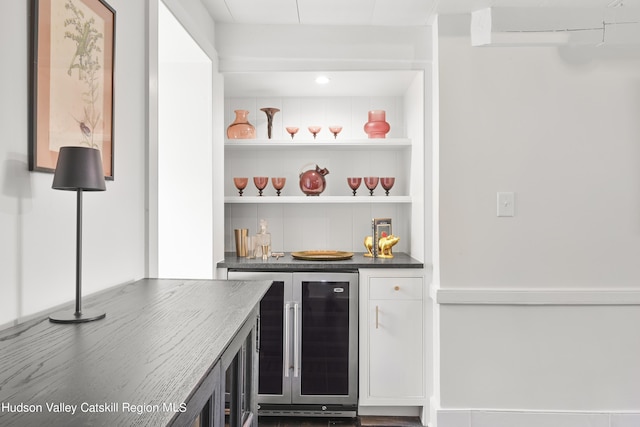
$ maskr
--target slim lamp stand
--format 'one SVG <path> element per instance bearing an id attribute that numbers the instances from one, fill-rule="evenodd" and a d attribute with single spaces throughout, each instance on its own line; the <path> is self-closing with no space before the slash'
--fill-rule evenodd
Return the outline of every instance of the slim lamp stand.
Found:
<path id="1" fill-rule="evenodd" d="M 92 311 L 82 311 L 81 304 L 82 294 L 81 290 L 82 272 L 82 218 L 83 190 L 77 188 L 77 216 L 76 239 L 76 292 L 75 313 L 63 312 L 53 313 L 49 318 L 51 322 L 58 323 L 83 323 L 101 319 L 106 316 L 106 312 Z"/>
<path id="2" fill-rule="evenodd" d="M 104 179 L 97 184 L 89 182 L 85 183 L 80 180 L 75 175 L 70 178 L 64 176 L 58 180 L 54 176 L 54 184 L 53 188 L 58 189 L 71 190 L 75 190 L 77 194 L 76 243 L 76 289 L 75 312 L 59 312 L 52 314 L 49 318 L 50 321 L 56 323 L 84 323 L 105 318 L 106 313 L 102 311 L 97 311 L 93 310 L 83 311 L 81 307 L 82 291 L 81 280 L 82 282 L 82 217 L 83 195 L 83 190 L 94 191 L 104 191 Z M 75 157 L 71 157 L 71 161 L 65 162 L 61 161 L 62 155 L 59 158 L 57 169 L 66 167 L 69 168 L 68 164 L 76 165 L 81 164 L 86 160 L 83 156 L 91 152 L 86 152 L 80 147 L 62 147 L 66 151 L 76 151 Z M 93 153 L 98 156 L 94 159 L 97 163 L 100 160 L 99 153 Z M 65 173 L 61 170 L 60 174 L 61 176 Z M 64 153 L 70 156 L 75 154 Z M 101 172 L 97 171 L 99 177 Z"/>

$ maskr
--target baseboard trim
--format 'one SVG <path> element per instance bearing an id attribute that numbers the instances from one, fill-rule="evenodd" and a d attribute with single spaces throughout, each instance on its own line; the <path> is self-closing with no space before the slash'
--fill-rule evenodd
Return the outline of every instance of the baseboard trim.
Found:
<path id="1" fill-rule="evenodd" d="M 459 289 L 437 289 L 436 294 L 436 301 L 440 304 L 493 305 L 640 305 L 640 290 L 581 290 L 577 289 L 537 290 L 529 289 L 513 290 L 491 289 Z"/>
<path id="2" fill-rule="evenodd" d="M 634 427 L 640 426 L 640 412 L 572 411 L 535 411 L 460 409 L 439 409 L 437 413 L 437 421 L 434 427 L 504 427 L 508 426 L 529 427 Z"/>
<path id="3" fill-rule="evenodd" d="M 358 406 L 358 415 L 369 416 L 413 416 L 415 417 L 420 416 L 421 407 L 407 406 Z"/>

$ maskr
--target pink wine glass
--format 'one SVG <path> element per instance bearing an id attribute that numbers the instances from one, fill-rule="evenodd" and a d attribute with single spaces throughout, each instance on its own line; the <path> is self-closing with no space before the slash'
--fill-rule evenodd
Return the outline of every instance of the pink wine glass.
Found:
<path id="1" fill-rule="evenodd" d="M 313 138 L 316 139 L 317 134 L 321 131 L 321 127 L 319 126 L 309 126 L 308 129 L 313 135 Z"/>
<path id="2" fill-rule="evenodd" d="M 295 134 L 298 132 L 299 128 L 297 127 L 285 127 L 286 131 L 290 134 L 292 139 L 293 139 Z"/>
<path id="3" fill-rule="evenodd" d="M 286 180 L 286 178 L 282 177 L 272 177 L 271 181 L 273 186 L 276 190 L 277 194 L 277 196 L 281 196 L 281 191 L 283 188 L 285 184 Z"/>
<path id="4" fill-rule="evenodd" d="M 379 181 L 379 177 L 365 177 L 364 180 L 366 186 L 370 191 L 370 195 L 373 196 L 373 192 L 374 190 L 377 186 Z"/>
<path id="5" fill-rule="evenodd" d="M 334 136 L 334 139 L 338 139 L 337 138 L 338 133 L 340 133 L 342 129 L 342 126 L 331 126 L 329 127 L 330 133 L 331 131 Z"/>
<path id="6" fill-rule="evenodd" d="M 255 185 L 259 191 L 259 196 L 263 196 L 263 191 L 266 187 L 268 183 L 268 177 L 253 177 L 253 180 Z"/>
<path id="7" fill-rule="evenodd" d="M 359 187 L 361 183 L 362 179 L 363 178 L 357 177 L 348 177 L 347 180 L 349 186 L 352 190 L 353 192 L 353 196 L 356 196 L 356 191 Z"/>
<path id="8" fill-rule="evenodd" d="M 243 191 L 246 187 L 248 182 L 248 178 L 244 177 L 235 177 L 233 178 L 234 184 L 239 191 L 239 196 L 243 196 Z"/>
<path id="9" fill-rule="evenodd" d="M 381 177 L 380 179 L 380 183 L 386 193 L 386 196 L 388 196 L 390 190 L 393 186 L 395 182 L 395 178 L 393 177 Z"/>

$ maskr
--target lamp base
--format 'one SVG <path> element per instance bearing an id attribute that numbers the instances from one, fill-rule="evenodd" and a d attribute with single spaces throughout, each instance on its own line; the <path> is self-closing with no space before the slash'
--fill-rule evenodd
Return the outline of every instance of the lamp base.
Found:
<path id="1" fill-rule="evenodd" d="M 59 312 L 52 314 L 49 318 L 50 322 L 57 323 L 69 324 L 74 323 L 84 323 L 102 319 L 106 317 L 106 313 L 92 310 L 88 310 L 80 313 L 63 312 Z"/>

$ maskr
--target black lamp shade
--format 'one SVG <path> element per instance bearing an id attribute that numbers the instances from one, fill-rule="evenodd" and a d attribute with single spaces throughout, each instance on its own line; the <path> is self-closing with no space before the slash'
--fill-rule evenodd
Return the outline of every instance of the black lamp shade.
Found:
<path id="1" fill-rule="evenodd" d="M 52 186 L 53 189 L 64 190 L 102 191 L 106 190 L 101 154 L 99 150 L 93 148 L 77 146 L 65 146 L 60 149 Z"/>

